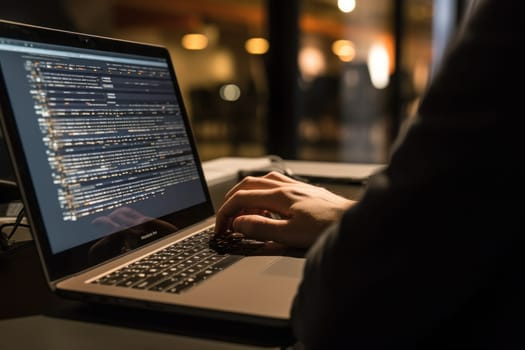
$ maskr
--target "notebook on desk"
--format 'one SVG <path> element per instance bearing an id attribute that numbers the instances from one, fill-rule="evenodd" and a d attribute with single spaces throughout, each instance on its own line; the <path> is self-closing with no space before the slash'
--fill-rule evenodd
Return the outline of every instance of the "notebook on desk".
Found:
<path id="1" fill-rule="evenodd" d="M 162 47 L 0 21 L 0 99 L 3 129 L 14 164 L 25 207 L 47 280 L 52 290 L 61 296 L 95 302 L 120 304 L 206 317 L 279 327 L 288 327 L 291 304 L 301 277 L 304 259 L 284 256 L 233 254 L 213 249 L 208 243 L 216 219 L 180 90 L 168 51 Z"/>

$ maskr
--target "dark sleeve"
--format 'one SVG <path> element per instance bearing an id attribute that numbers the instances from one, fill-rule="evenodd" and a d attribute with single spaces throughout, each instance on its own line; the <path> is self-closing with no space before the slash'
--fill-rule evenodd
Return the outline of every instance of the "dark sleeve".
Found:
<path id="1" fill-rule="evenodd" d="M 497 345 L 502 349 L 507 342 L 523 341 L 521 327 L 516 331 L 516 320 L 523 326 L 523 263 L 524 251 L 522 202 L 521 195 L 524 191 L 523 150 L 524 119 L 522 89 L 512 87 L 512 81 L 523 82 L 523 57 L 518 52 L 523 45 L 523 1 L 484 1 L 476 9 L 460 36 L 452 44 L 420 107 L 419 115 L 397 147 L 386 170 L 373 178 L 362 200 L 345 214 L 341 222 L 328 229 L 309 251 L 302 281 L 292 308 L 292 318 L 295 334 L 306 349 L 346 348 L 365 349 L 398 348 L 450 348 L 451 343 L 485 348 Z"/>

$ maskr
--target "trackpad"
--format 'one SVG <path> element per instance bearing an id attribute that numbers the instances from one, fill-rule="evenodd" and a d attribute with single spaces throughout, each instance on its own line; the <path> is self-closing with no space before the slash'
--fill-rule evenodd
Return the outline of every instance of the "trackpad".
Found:
<path id="1" fill-rule="evenodd" d="M 284 257 L 276 261 L 263 271 L 264 274 L 268 274 L 273 275 L 285 277 L 299 278 L 302 276 L 305 259 Z"/>

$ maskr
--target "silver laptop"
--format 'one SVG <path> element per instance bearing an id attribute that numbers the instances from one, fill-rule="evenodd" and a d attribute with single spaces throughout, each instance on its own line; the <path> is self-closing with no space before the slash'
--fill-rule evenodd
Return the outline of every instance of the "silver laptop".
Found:
<path id="1" fill-rule="evenodd" d="M 214 223 L 214 211 L 179 87 L 168 51 L 163 47 L 0 21 L 0 98 L 3 128 L 33 235 L 50 288 L 61 296 L 94 302 L 120 304 L 212 318 L 288 328 L 291 304 L 300 280 L 304 259 L 299 257 L 260 254 L 257 242 L 233 242 L 227 241 L 209 245 Z"/>

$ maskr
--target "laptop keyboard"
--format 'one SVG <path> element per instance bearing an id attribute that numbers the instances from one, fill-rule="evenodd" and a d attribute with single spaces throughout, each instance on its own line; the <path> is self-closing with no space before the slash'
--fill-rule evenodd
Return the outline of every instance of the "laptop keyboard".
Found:
<path id="1" fill-rule="evenodd" d="M 169 293 L 180 293 L 208 278 L 241 259 L 244 256 L 219 253 L 209 247 L 210 238 L 213 232 L 213 227 L 171 245 L 157 252 L 110 273 L 92 282 L 97 284 L 110 285 Z"/>

